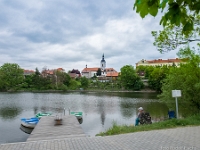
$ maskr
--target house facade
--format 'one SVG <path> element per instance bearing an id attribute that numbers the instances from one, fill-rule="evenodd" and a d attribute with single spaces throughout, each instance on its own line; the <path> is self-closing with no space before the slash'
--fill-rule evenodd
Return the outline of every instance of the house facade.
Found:
<path id="1" fill-rule="evenodd" d="M 177 58 L 175 59 L 171 59 L 163 60 L 165 59 L 146 60 L 142 59 L 142 60 L 136 63 L 136 67 L 138 66 L 142 66 L 140 65 L 145 66 L 163 66 L 165 65 L 170 66 L 174 65 L 178 66 L 181 64 L 179 63 L 184 63 L 181 59 Z"/>
<path id="2" fill-rule="evenodd" d="M 118 78 L 119 74 L 118 72 L 108 72 L 106 75 L 106 77 L 110 79 L 111 80 L 116 80 Z"/>
<path id="3" fill-rule="evenodd" d="M 88 78 L 90 78 L 96 75 L 99 68 L 95 67 L 97 68 L 87 68 L 87 66 L 86 64 L 86 69 L 85 67 L 82 71 L 82 76 Z"/>
<path id="4" fill-rule="evenodd" d="M 77 78 L 81 77 L 81 74 L 79 70 L 78 69 L 74 69 L 68 73 L 70 77 L 74 79 Z"/>

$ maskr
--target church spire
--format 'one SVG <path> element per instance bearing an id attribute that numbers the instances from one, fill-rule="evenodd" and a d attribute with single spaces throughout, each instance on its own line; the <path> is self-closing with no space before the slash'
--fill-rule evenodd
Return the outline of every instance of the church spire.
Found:
<path id="1" fill-rule="evenodd" d="M 103 61 L 104 59 L 104 54 L 103 52 L 102 59 Z"/>
<path id="2" fill-rule="evenodd" d="M 104 53 L 103 53 L 101 62 L 100 63 L 101 71 L 103 72 L 105 69 L 106 65 L 106 61 L 104 59 Z"/>

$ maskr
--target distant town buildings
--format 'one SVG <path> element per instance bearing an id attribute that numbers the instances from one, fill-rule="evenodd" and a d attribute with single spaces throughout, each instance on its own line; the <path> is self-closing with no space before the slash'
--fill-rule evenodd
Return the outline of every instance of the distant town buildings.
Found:
<path id="1" fill-rule="evenodd" d="M 76 78 L 81 77 L 81 74 L 79 70 L 78 69 L 74 69 L 68 73 L 71 78 L 75 79 Z"/>
<path id="2" fill-rule="evenodd" d="M 163 60 L 165 59 L 146 60 L 142 59 L 142 60 L 136 63 L 136 67 L 139 66 L 163 66 L 165 65 L 170 66 L 174 65 L 179 66 L 181 62 L 182 64 L 183 62 L 181 59 L 177 58 L 175 59 L 171 59 Z"/>
<path id="3" fill-rule="evenodd" d="M 100 61 L 100 66 L 98 67 L 91 67 L 93 68 L 86 66 L 81 72 L 77 69 L 73 69 L 73 70 L 68 72 L 69 76 L 74 79 L 83 76 L 81 77 L 91 78 L 95 76 L 99 77 L 98 78 L 98 80 L 100 80 L 103 82 L 109 81 L 114 79 L 114 80 L 118 78 L 119 74 L 114 68 L 106 68 L 106 63 L 105 58 L 103 53 L 102 58 Z M 165 66 L 163 65 L 170 66 L 174 66 L 172 65 L 179 66 L 181 62 L 182 63 L 185 63 L 182 59 L 176 58 L 174 59 L 163 59 L 147 60 L 143 59 L 139 61 L 136 63 L 136 67 L 141 66 Z M 42 71 L 41 70 L 41 75 L 44 77 L 52 76 L 56 76 L 56 73 L 59 72 L 64 72 L 66 71 L 62 68 L 52 69 L 48 69 L 44 67 Z M 35 71 L 31 70 L 25 70 L 24 68 L 24 76 L 29 75 L 35 74 Z M 144 76 L 145 72 L 144 71 L 139 71 L 137 75 Z"/>
<path id="4" fill-rule="evenodd" d="M 88 68 L 86 64 L 86 67 L 82 70 L 81 74 L 83 74 L 81 75 L 87 78 L 90 78 L 96 76 L 97 74 L 98 69 L 102 70 L 101 71 L 101 77 L 118 77 L 118 72 L 113 68 L 106 68 L 106 62 L 104 58 L 104 53 L 102 56 L 102 60 L 100 62 L 100 67 L 98 67 Z"/>
<path id="5" fill-rule="evenodd" d="M 31 75 L 35 73 L 35 71 L 31 70 L 25 70 L 24 68 L 24 76 L 29 75 Z"/>
<path id="6" fill-rule="evenodd" d="M 52 70 L 45 68 L 44 67 L 41 73 L 41 74 L 43 77 L 52 76 L 56 75 L 57 70 L 59 72 L 64 72 L 66 71 L 62 68 L 54 69 L 50 69 Z"/>

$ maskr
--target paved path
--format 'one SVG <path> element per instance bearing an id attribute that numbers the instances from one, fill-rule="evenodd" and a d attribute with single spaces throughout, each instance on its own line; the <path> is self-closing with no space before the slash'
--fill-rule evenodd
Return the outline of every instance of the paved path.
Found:
<path id="1" fill-rule="evenodd" d="M 112 136 L 100 137 L 82 137 L 62 139 L 56 140 L 36 141 L 19 143 L 7 144 L 1 144 L 0 147 L 1 150 L 58 150 L 200 150 L 200 125 L 195 127 L 188 127 L 171 129 L 163 130 L 159 130 L 140 132 Z"/>

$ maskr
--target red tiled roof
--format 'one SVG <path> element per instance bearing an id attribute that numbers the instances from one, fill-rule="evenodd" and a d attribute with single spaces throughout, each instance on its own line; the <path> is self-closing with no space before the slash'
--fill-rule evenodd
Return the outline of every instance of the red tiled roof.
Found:
<path id="1" fill-rule="evenodd" d="M 164 60 L 160 59 L 154 60 L 147 60 L 148 63 L 169 63 L 178 62 L 182 62 L 182 60 L 177 58 L 175 59 L 170 59 Z"/>
<path id="2" fill-rule="evenodd" d="M 25 70 L 24 68 L 24 72 L 29 73 L 35 73 L 35 71 L 31 70 Z"/>
<path id="3" fill-rule="evenodd" d="M 113 68 L 106 68 L 106 72 L 118 72 Z"/>
<path id="4" fill-rule="evenodd" d="M 96 71 L 100 68 L 85 68 L 81 71 L 84 72 L 89 72 L 93 71 L 98 72 Z"/>
<path id="5" fill-rule="evenodd" d="M 54 70 L 44 70 L 40 73 L 45 74 L 53 75 L 54 74 Z"/>
<path id="6" fill-rule="evenodd" d="M 106 77 L 118 77 L 119 73 L 118 75 L 118 72 L 108 72 L 106 75 Z"/>
<path id="7" fill-rule="evenodd" d="M 64 69 L 62 68 L 58 68 L 57 71 L 64 71 Z"/>

